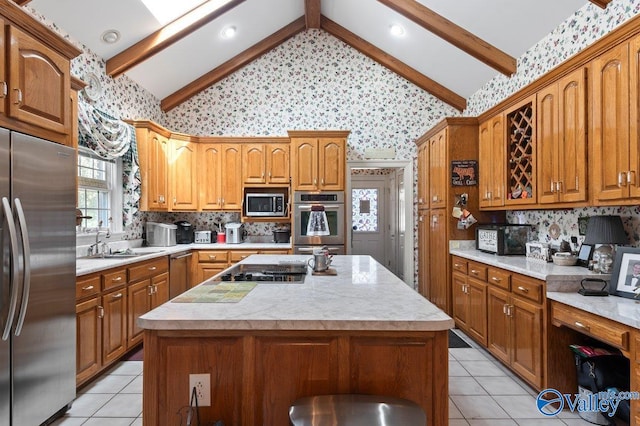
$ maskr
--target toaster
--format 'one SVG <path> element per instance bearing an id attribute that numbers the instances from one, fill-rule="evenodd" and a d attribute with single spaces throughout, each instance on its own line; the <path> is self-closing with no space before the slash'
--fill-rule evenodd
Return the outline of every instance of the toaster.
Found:
<path id="1" fill-rule="evenodd" d="M 195 243 L 211 243 L 211 231 L 195 231 L 195 235 L 194 240 Z"/>
<path id="2" fill-rule="evenodd" d="M 177 226 L 172 224 L 167 224 L 152 222 L 146 222 L 145 227 L 147 246 L 161 247 L 176 246 L 176 236 Z"/>

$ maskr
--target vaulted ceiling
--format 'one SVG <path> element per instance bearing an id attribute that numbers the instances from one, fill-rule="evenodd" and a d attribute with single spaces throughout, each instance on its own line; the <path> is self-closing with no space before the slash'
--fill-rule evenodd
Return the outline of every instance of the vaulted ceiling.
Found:
<path id="1" fill-rule="evenodd" d="M 587 4 L 587 0 L 317 0 L 216 0 L 208 1 L 170 23 L 162 25 L 139 0 L 14 0 L 19 4 L 28 4 L 105 60 L 107 74 L 116 78 L 124 73 L 161 100 L 162 109 L 168 111 L 301 32 L 310 29 L 322 29 L 459 110 L 465 109 L 466 99 L 497 74 L 512 75 L 516 70 L 516 59 L 576 11 Z M 103 33 L 115 29 L 121 38 L 113 44 L 103 42 Z M 221 38 L 221 31 L 230 26 L 236 27 L 237 35 L 230 39 Z M 405 34 L 397 38 L 390 34 L 390 26 L 400 23 Z M 611 0 L 589 0 L 604 9 Z"/>

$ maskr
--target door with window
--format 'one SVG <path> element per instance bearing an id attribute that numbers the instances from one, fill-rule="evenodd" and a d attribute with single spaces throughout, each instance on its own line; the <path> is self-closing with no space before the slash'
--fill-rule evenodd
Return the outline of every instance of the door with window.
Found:
<path id="1" fill-rule="evenodd" d="M 387 217 L 387 203 L 386 176 L 366 175 L 354 175 L 351 180 L 352 220 L 352 248 L 351 253 L 355 255 L 369 255 L 385 266 L 389 266 L 385 250 L 389 245 L 387 239 L 388 222 Z"/>

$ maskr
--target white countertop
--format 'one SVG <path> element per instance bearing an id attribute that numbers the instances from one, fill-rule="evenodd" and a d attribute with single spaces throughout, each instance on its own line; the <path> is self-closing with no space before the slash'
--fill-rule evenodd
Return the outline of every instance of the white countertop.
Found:
<path id="1" fill-rule="evenodd" d="M 132 249 L 137 252 L 144 253 L 148 253 L 140 256 L 125 258 L 117 258 L 95 259 L 81 257 L 76 259 L 76 276 L 80 276 L 116 267 L 124 266 L 146 260 L 191 250 L 259 250 L 276 249 L 291 250 L 291 243 L 259 243 L 243 242 L 245 243 L 234 244 L 222 243 L 198 244 L 194 243 L 190 244 L 181 244 L 169 247 L 139 247 Z"/>
<path id="2" fill-rule="evenodd" d="M 609 296 L 583 296 L 575 292 L 547 292 L 547 298 L 591 313 L 635 328 L 640 329 L 640 301 L 611 295 Z"/>
<path id="3" fill-rule="evenodd" d="M 311 330 L 442 331 L 453 327 L 455 322 L 451 318 L 404 283 L 370 256 L 334 256 L 332 266 L 337 272 L 337 276 L 314 276 L 309 269 L 304 284 L 259 284 L 238 303 L 182 303 L 168 302 L 138 318 L 138 325 L 143 328 L 162 330 L 201 329 L 229 330 Z M 301 255 L 252 255 L 241 263 L 277 263 L 281 261 L 309 260 L 310 256 Z M 206 280 L 202 285 L 209 285 Z"/>

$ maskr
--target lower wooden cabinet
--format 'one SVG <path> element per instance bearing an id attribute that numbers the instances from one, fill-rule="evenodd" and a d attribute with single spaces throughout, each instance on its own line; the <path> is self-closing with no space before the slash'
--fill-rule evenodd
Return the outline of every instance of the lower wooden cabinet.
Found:
<path id="1" fill-rule="evenodd" d="M 94 297 L 76 305 L 76 349 L 77 353 L 76 366 L 76 378 L 77 382 L 83 382 L 99 372 L 102 365 L 102 329 L 101 325 L 104 312 L 103 308 L 100 302 L 100 297 Z"/>
<path id="2" fill-rule="evenodd" d="M 541 390 L 545 385 L 544 363 L 545 309 L 544 283 L 539 280 L 454 256 L 452 260 L 453 306 L 453 315 L 456 325 L 481 345 L 485 347 L 497 358 L 535 388 Z"/>
<path id="3" fill-rule="evenodd" d="M 292 250 L 284 249 L 262 249 L 260 250 L 198 250 L 196 254 L 192 258 L 192 278 L 191 282 L 193 287 L 218 274 L 232 265 L 243 260 L 249 256 L 255 254 L 290 254 Z"/>
<path id="4" fill-rule="evenodd" d="M 124 287 L 106 292 L 102 297 L 102 303 L 104 314 L 102 321 L 102 333 L 103 337 L 102 348 L 102 364 L 106 365 L 117 359 L 127 351 L 127 297 L 126 288 Z"/>

